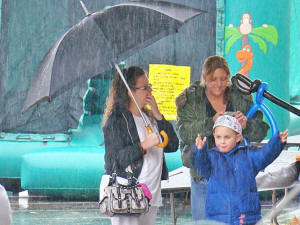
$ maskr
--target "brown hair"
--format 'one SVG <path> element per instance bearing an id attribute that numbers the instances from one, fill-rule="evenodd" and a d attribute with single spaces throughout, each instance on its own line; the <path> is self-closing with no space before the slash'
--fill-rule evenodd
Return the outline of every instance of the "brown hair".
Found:
<path id="1" fill-rule="evenodd" d="M 112 83 L 109 94 L 106 101 L 106 108 L 105 108 L 103 117 L 102 122 L 102 126 L 104 126 L 113 109 L 118 105 L 123 106 L 127 108 L 129 107 L 130 98 L 128 95 L 128 91 L 119 73 L 117 73 Z M 145 75 L 145 71 L 141 68 L 136 66 L 131 66 L 131 67 L 123 69 L 122 72 L 126 80 L 128 85 L 130 88 L 135 87 L 138 78 L 141 76 Z"/>
<path id="2" fill-rule="evenodd" d="M 201 86 L 205 87 L 205 81 L 207 78 L 212 76 L 216 69 L 223 69 L 226 73 L 228 77 L 228 82 L 227 87 L 225 91 L 224 97 L 224 101 L 225 103 L 231 98 L 230 95 L 231 83 L 229 79 L 230 75 L 230 70 L 227 62 L 225 58 L 220 56 L 211 56 L 207 58 L 206 59 L 202 66 L 202 73 L 201 81 Z M 206 78 L 204 79 L 202 79 L 202 78 Z"/>

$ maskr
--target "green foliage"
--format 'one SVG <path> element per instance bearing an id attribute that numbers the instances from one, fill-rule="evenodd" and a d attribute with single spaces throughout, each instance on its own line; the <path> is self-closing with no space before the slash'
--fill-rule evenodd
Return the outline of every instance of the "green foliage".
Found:
<path id="1" fill-rule="evenodd" d="M 225 29 L 225 39 L 228 39 L 230 36 L 240 34 L 240 32 L 236 27 L 232 27 L 226 26 Z"/>
<path id="2" fill-rule="evenodd" d="M 229 51 L 231 47 L 236 41 L 242 37 L 242 35 L 238 29 L 234 27 L 232 27 L 226 26 L 225 29 L 225 40 L 228 39 L 225 45 L 225 53 L 227 54 Z"/>
<path id="3" fill-rule="evenodd" d="M 251 32 L 248 36 L 253 39 L 254 42 L 258 44 L 260 49 L 266 54 L 267 50 L 267 45 L 265 41 L 270 42 L 276 46 L 278 41 L 278 33 L 276 27 L 272 25 L 268 25 L 267 27 L 262 27 L 264 26 L 253 28 Z M 225 29 L 225 40 L 227 40 L 226 44 L 225 45 L 225 53 L 227 54 L 229 51 L 231 47 L 238 39 L 242 37 L 242 35 L 238 29 L 238 28 L 226 26 Z"/>
<path id="4" fill-rule="evenodd" d="M 276 47 L 278 40 L 278 33 L 276 27 L 272 25 L 268 25 L 267 27 L 261 27 L 253 28 L 251 33 L 252 33 L 256 35 L 261 37 L 261 38 L 265 39 L 269 42 L 273 43 Z"/>
<path id="5" fill-rule="evenodd" d="M 254 42 L 258 44 L 260 49 L 264 52 L 265 55 L 267 51 L 267 47 L 266 43 L 261 37 L 249 34 L 248 36 L 253 39 Z"/>

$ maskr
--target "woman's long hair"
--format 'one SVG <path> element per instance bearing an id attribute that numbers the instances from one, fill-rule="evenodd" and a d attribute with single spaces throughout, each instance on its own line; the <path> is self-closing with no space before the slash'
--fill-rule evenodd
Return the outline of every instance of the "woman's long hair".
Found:
<path id="1" fill-rule="evenodd" d="M 103 117 L 102 122 L 102 127 L 104 126 L 108 118 L 111 114 L 112 111 L 117 105 L 122 106 L 128 109 L 130 100 L 130 98 L 128 95 L 128 91 L 119 73 L 116 73 L 115 77 L 112 83 L 110 90 L 109 95 L 106 101 L 106 108 L 105 108 Z M 141 68 L 136 66 L 131 66 L 131 67 L 123 69 L 122 72 L 126 80 L 129 87 L 131 88 L 135 87 L 138 78 L 141 76 L 145 75 L 145 71 Z"/>
<path id="2" fill-rule="evenodd" d="M 231 99 L 231 83 L 229 79 L 230 77 L 230 70 L 227 62 L 225 58 L 220 56 L 211 56 L 207 58 L 203 64 L 202 69 L 202 76 L 206 79 L 201 79 L 201 86 L 205 87 L 205 81 L 208 77 L 212 76 L 216 69 L 223 69 L 226 73 L 228 77 L 227 87 L 226 87 L 224 95 L 224 103 Z"/>

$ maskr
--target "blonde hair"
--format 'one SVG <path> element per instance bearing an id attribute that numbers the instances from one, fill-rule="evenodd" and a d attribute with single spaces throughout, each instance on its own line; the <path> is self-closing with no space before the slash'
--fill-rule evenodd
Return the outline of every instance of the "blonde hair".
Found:
<path id="1" fill-rule="evenodd" d="M 204 62 L 202 68 L 202 75 L 204 79 L 201 79 L 201 86 L 205 86 L 205 81 L 207 78 L 212 76 L 216 69 L 223 69 L 226 73 L 228 76 L 229 79 L 230 75 L 230 70 L 228 66 L 228 64 L 225 58 L 220 56 L 209 56 Z M 230 82 L 229 83 L 230 85 Z"/>

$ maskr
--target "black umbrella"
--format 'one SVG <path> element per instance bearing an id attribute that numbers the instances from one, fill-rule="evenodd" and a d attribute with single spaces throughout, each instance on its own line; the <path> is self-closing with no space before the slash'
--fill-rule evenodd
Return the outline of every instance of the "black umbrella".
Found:
<path id="1" fill-rule="evenodd" d="M 200 14 L 202 10 L 197 9 L 174 3 L 160 1 L 152 2 L 134 2 L 116 5 L 104 10 L 91 14 L 84 8 L 87 14 L 84 19 L 64 34 L 53 46 L 44 57 L 38 68 L 36 75 L 31 83 L 24 106 L 23 111 L 40 102 L 48 100 L 49 101 L 72 86 L 77 82 L 86 80 L 94 76 L 110 69 L 116 64 L 133 54 L 138 50 L 151 44 L 165 36 L 174 33 L 187 21 Z"/>

